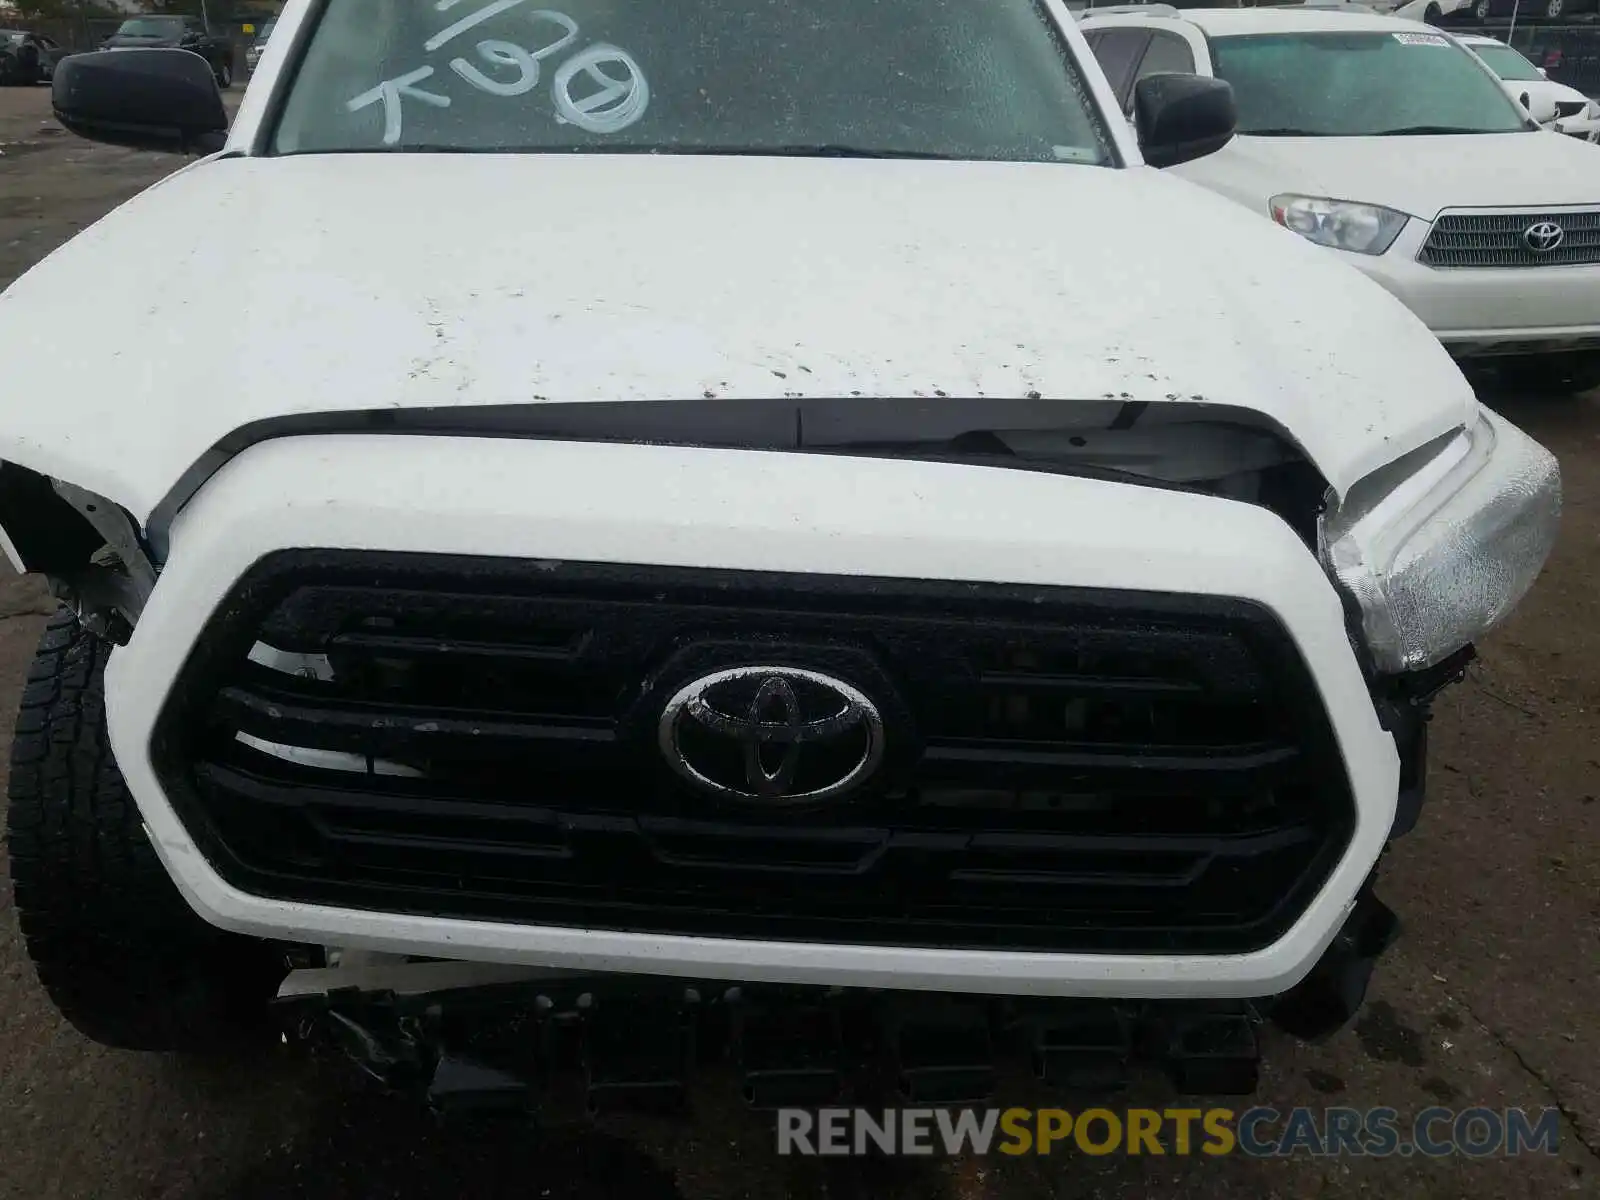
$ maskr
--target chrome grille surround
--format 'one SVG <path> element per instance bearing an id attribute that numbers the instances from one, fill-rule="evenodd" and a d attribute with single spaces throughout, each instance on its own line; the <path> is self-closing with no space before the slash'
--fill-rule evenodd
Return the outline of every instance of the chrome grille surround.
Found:
<path id="1" fill-rule="evenodd" d="M 1418 255 L 1418 261 L 1432 268 L 1520 268 L 1600 264 L 1600 207 L 1572 210 L 1446 211 L 1436 219 Z M 1531 248 L 1525 236 L 1531 228 L 1546 222 L 1559 226 L 1564 236 L 1554 249 L 1540 252 Z"/>

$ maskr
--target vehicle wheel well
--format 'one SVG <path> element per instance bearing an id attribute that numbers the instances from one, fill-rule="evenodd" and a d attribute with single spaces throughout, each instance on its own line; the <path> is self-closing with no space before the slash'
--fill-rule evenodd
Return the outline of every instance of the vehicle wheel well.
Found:
<path id="1" fill-rule="evenodd" d="M 107 542 L 86 516 L 60 495 L 47 477 L 13 463 L 0 463 L 0 523 L 27 571 L 55 575 L 80 570 Z"/>
<path id="2" fill-rule="evenodd" d="M 0 463 L 0 523 L 24 571 L 46 575 L 53 592 L 93 634 L 119 644 L 126 642 L 155 581 L 155 570 L 133 518 L 113 502 L 12 463 Z"/>

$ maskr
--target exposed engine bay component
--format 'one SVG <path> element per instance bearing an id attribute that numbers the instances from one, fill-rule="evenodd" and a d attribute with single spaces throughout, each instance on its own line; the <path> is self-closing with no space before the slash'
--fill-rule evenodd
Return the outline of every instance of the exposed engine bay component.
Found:
<path id="1" fill-rule="evenodd" d="M 615 1107 L 682 1109 L 699 1069 L 722 1062 L 733 1066 L 745 1101 L 756 1109 L 826 1105 L 846 1094 L 883 1090 L 885 1102 L 915 1105 L 983 1105 L 993 1101 L 1003 1071 L 1019 1067 L 1047 1086 L 1071 1092 L 1119 1090 L 1141 1071 L 1160 1070 L 1184 1094 L 1249 1095 L 1257 1086 L 1260 1023 L 1268 1019 L 1301 1039 L 1319 1041 L 1345 1026 L 1361 1006 L 1375 962 L 1398 933 L 1395 915 L 1367 890 L 1317 967 L 1290 994 L 1262 1001 L 1149 1005 L 1127 1002 L 993 998 L 600 975 L 527 966 L 415 959 L 373 952 L 329 949 L 326 966 L 293 970 L 278 989 L 279 1010 L 301 1036 L 337 1044 L 366 1073 L 392 1089 L 417 1094 L 446 1116 L 491 1111 L 551 1115 L 567 1095 L 591 1113 Z"/>

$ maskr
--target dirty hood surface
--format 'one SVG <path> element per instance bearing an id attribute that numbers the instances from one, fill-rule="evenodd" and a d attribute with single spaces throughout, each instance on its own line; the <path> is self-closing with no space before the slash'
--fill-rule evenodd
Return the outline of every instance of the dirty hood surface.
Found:
<path id="1" fill-rule="evenodd" d="M 1469 417 L 1476 401 L 1424 327 L 1380 289 L 1296 237 L 1182 181 L 1153 172 L 1054 165 L 664 156 L 391 154 L 222 159 L 193 165 L 158 184 L 62 247 L 0 297 L 0 360 L 16 365 L 0 411 L 0 457 L 107 495 L 143 520 L 191 464 L 232 430 L 269 417 L 338 410 L 700 398 L 975 396 L 1072 400 L 1205 401 L 1257 409 L 1289 432 L 1336 489 Z"/>

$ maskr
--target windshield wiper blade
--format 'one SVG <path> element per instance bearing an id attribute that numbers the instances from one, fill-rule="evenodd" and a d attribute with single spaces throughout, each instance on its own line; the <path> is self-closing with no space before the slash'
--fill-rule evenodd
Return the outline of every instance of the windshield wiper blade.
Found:
<path id="1" fill-rule="evenodd" d="M 965 156 L 928 151 L 877 149 L 832 144 L 816 145 L 739 146 L 605 142 L 561 146 L 541 145 L 457 145 L 414 142 L 361 148 L 349 152 L 371 153 L 386 152 L 486 154 L 524 153 L 533 154 L 616 154 L 702 156 L 750 156 L 933 160 L 954 161 Z"/>
<path id="2" fill-rule="evenodd" d="M 931 151 L 917 151 L 861 147 L 842 144 L 795 144 L 772 146 L 714 146 L 696 149 L 701 153 L 719 155 L 794 157 L 854 158 L 951 160 L 960 156 Z"/>
<path id="3" fill-rule="evenodd" d="M 1464 135 L 1483 134 L 1489 132 L 1481 129 L 1440 125 L 1417 125 L 1376 131 L 1375 136 L 1428 135 Z"/>
<path id="4" fill-rule="evenodd" d="M 1254 128 L 1237 130 L 1241 135 L 1250 136 L 1295 136 L 1318 137 L 1327 135 L 1314 131 L 1292 127 L 1270 127 L 1266 128 Z"/>

